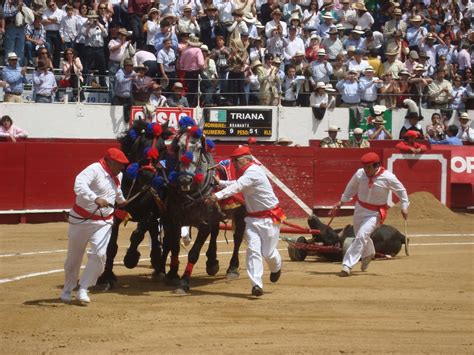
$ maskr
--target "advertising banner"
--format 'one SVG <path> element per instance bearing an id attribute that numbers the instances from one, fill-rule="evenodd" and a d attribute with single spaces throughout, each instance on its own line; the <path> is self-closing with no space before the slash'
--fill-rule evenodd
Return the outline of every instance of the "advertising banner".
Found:
<path id="1" fill-rule="evenodd" d="M 172 128 L 176 130 L 179 128 L 178 125 L 179 120 L 181 117 L 188 116 L 194 118 L 194 110 L 191 108 L 177 108 L 161 107 L 157 108 L 155 112 L 151 114 L 151 118 L 150 122 L 157 122 L 163 125 L 168 123 L 168 128 Z M 146 118 L 145 110 L 143 106 L 132 106 L 130 110 L 130 128 L 134 120 L 139 120 L 137 119 L 145 120 Z"/>

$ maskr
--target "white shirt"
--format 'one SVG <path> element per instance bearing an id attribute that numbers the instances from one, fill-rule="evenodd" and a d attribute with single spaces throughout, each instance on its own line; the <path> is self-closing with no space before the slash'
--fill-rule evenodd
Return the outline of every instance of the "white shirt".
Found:
<path id="1" fill-rule="evenodd" d="M 358 195 L 358 199 L 364 202 L 375 205 L 383 205 L 387 204 L 390 191 L 394 192 L 400 200 L 402 209 L 408 209 L 409 203 L 407 192 L 403 185 L 394 174 L 387 170 L 378 176 L 373 178 L 373 185 L 369 189 L 369 179 L 362 168 L 353 175 L 346 188 L 340 200 L 345 203 L 350 201 L 354 196 Z"/>
<path id="2" fill-rule="evenodd" d="M 284 55 L 285 63 L 288 64 L 290 63 L 291 59 L 296 53 L 298 51 L 305 53 L 305 48 L 304 43 L 302 39 L 296 36 L 293 40 L 289 39 L 288 40 L 288 44 L 284 49 Z"/>
<path id="3" fill-rule="evenodd" d="M 74 42 L 82 26 L 81 18 L 74 15 L 70 17 L 66 15 L 62 19 L 59 28 L 61 38 L 66 42 Z"/>
<path id="4" fill-rule="evenodd" d="M 279 200 L 274 193 L 271 185 L 263 169 L 259 165 L 253 164 L 247 168 L 242 176 L 237 180 L 231 181 L 221 180 L 219 185 L 226 188 L 217 192 L 215 195 L 219 200 L 227 198 L 237 193 L 242 192 L 245 202 L 246 209 L 249 213 L 264 211 L 274 208 L 279 204 Z"/>
<path id="5" fill-rule="evenodd" d="M 103 168 L 100 163 L 97 162 L 90 165 L 77 175 L 74 184 L 74 191 L 76 195 L 75 203 L 80 207 L 92 213 L 96 210 L 97 205 L 94 201 L 98 198 L 104 199 L 112 205 L 116 202 L 119 204 L 125 202 L 122 192 L 119 186 L 116 185 L 113 179 Z M 107 207 L 96 211 L 94 214 L 100 216 L 102 211 L 102 216 L 107 216 L 113 213 L 113 207 Z M 121 181 L 122 179 L 122 173 L 118 173 L 117 178 Z M 71 214 L 76 215 L 72 210 Z"/>
<path id="6" fill-rule="evenodd" d="M 372 16 L 369 12 L 365 12 L 361 17 L 357 17 L 357 26 L 359 26 L 363 29 L 362 30 L 370 29 L 374 22 L 374 18 Z"/>
<path id="7" fill-rule="evenodd" d="M 319 107 L 324 103 L 327 107 L 328 101 L 328 95 L 329 94 L 325 93 L 322 95 L 318 95 L 314 92 L 312 92 L 309 99 L 311 108 L 312 107 Z"/>
<path id="8" fill-rule="evenodd" d="M 56 23 L 52 24 L 48 24 L 44 25 L 46 31 L 59 31 L 59 29 L 62 18 L 66 15 L 64 11 L 59 8 L 56 8 L 56 11 L 51 11 L 48 7 L 44 12 L 41 19 L 45 20 L 56 19 Z"/>

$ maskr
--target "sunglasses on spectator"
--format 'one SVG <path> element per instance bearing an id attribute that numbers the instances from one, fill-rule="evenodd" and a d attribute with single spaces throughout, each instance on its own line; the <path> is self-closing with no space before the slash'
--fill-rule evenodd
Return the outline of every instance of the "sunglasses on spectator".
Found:
<path id="1" fill-rule="evenodd" d="M 104 10 L 108 8 L 105 7 L 99 7 L 100 10 Z"/>

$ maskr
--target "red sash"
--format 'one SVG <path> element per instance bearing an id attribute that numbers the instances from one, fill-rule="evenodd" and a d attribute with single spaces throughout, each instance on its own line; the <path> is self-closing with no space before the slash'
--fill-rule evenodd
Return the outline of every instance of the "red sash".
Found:
<path id="1" fill-rule="evenodd" d="M 72 208 L 73 211 L 78 215 L 83 218 L 89 219 L 92 220 L 108 220 L 112 219 L 114 214 L 113 213 L 107 216 L 105 216 L 95 215 L 76 204 L 74 204 Z"/>
<path id="2" fill-rule="evenodd" d="M 240 178 L 249 167 L 255 164 L 253 161 L 248 162 L 245 166 L 238 170 L 236 170 L 236 175 L 237 179 Z"/>
<path id="3" fill-rule="evenodd" d="M 116 176 L 112 173 L 110 169 L 106 163 L 104 159 L 100 159 L 99 162 L 104 170 L 108 173 L 113 180 L 117 187 L 120 187 L 120 182 L 117 176 Z"/>
<path id="4" fill-rule="evenodd" d="M 279 224 L 286 218 L 282 209 L 278 206 L 277 206 L 272 209 L 255 212 L 247 212 L 248 217 L 261 218 L 270 218 L 272 219 L 274 223 Z"/>
<path id="5" fill-rule="evenodd" d="M 362 201 L 356 196 L 357 201 L 359 205 L 366 209 L 374 211 L 378 211 L 380 215 L 380 224 L 383 224 L 385 219 L 387 215 L 388 205 L 386 204 L 382 205 L 378 205 L 372 204 Z"/>

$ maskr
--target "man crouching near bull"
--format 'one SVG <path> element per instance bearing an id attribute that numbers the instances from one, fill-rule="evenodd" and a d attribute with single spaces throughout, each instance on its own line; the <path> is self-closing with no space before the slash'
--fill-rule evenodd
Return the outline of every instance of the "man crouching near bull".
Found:
<path id="1" fill-rule="evenodd" d="M 67 257 L 64 264 L 65 274 L 65 284 L 60 298 L 64 302 L 72 302 L 72 290 L 76 287 L 84 252 L 89 241 L 92 249 L 88 252 L 88 261 L 79 283 L 79 289 L 75 299 L 82 303 L 89 303 L 88 288 L 95 284 L 104 269 L 106 258 L 106 251 L 111 233 L 112 221 L 114 211 L 113 206 L 116 201 L 121 207 L 127 203 L 120 188 L 123 167 L 129 162 L 124 153 L 116 148 L 108 149 L 104 158 L 90 165 L 77 175 L 74 186 L 74 191 L 76 195 L 75 203 L 69 214 L 68 247 Z"/>
<path id="2" fill-rule="evenodd" d="M 383 224 L 388 208 L 387 202 L 390 191 L 393 191 L 401 201 L 401 212 L 404 219 L 407 219 L 409 202 L 406 189 L 394 174 L 386 170 L 381 166 L 380 157 L 373 151 L 362 156 L 361 161 L 363 165 L 363 169 L 358 169 L 349 182 L 339 202 L 331 209 L 330 216 L 335 216 L 338 210 L 344 203 L 349 202 L 352 198 L 356 199 L 353 221 L 355 235 L 355 239 L 348 249 L 343 258 L 341 276 L 350 276 L 353 267 L 361 258 L 361 270 L 366 271 L 369 264 L 375 255 L 375 250 L 373 242 L 370 236 L 379 223 Z"/>
<path id="3" fill-rule="evenodd" d="M 243 194 L 247 211 L 246 224 L 246 235 L 248 244 L 246 256 L 246 262 L 247 270 L 252 286 L 251 294 L 258 297 L 263 295 L 263 284 L 262 280 L 263 270 L 263 257 L 267 263 L 271 272 L 270 277 L 270 282 L 277 282 L 280 277 L 282 263 L 280 254 L 276 248 L 279 240 L 280 223 L 285 217 L 280 207 L 278 206 L 279 202 L 263 169 L 258 165 L 254 163 L 249 147 L 242 146 L 235 149 L 230 156 L 236 170 L 238 179 L 234 181 L 227 181 L 216 179 L 220 187 L 225 187 L 209 197 L 206 202 L 210 204 L 229 197 L 239 192 Z"/>

